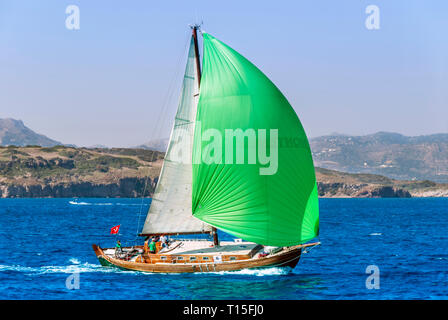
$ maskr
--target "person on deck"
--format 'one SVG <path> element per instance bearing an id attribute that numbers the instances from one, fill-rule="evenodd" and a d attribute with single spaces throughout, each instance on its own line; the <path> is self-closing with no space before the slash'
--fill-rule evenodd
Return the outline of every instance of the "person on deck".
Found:
<path id="1" fill-rule="evenodd" d="M 115 255 L 122 253 L 122 246 L 120 240 L 117 240 L 117 242 L 115 248 Z"/>
<path id="2" fill-rule="evenodd" d="M 155 238 L 152 238 L 150 243 L 149 245 L 149 249 L 150 253 L 155 254 L 156 252 L 156 243 L 154 239 Z"/>
<path id="3" fill-rule="evenodd" d="M 168 247 L 167 238 L 165 235 L 162 235 L 160 238 L 160 240 L 162 248 Z"/>
<path id="4" fill-rule="evenodd" d="M 144 247 L 143 248 L 145 253 L 148 253 L 148 240 L 150 239 L 147 238 L 144 243 Z"/>

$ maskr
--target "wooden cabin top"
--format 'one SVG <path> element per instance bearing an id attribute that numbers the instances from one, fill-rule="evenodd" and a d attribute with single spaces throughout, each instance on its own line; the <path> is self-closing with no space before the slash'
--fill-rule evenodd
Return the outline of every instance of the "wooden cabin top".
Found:
<path id="1" fill-rule="evenodd" d="M 175 241 L 170 244 L 170 248 L 165 248 L 159 251 L 158 254 L 162 255 L 165 253 L 171 255 L 218 255 L 246 255 L 251 256 L 257 251 L 261 249 L 261 246 L 255 243 L 249 242 L 220 241 L 220 247 L 214 247 L 212 242 L 208 241 L 193 241 L 184 240 L 180 241 Z"/>

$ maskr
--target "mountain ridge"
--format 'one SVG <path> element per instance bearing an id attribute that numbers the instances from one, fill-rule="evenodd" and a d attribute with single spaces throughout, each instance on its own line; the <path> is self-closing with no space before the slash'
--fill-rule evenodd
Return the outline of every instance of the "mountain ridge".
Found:
<path id="1" fill-rule="evenodd" d="M 448 134 L 443 133 L 417 136 L 406 136 L 398 133 L 384 132 L 362 136 L 334 135 L 323 136 L 309 139 L 315 165 L 319 167 L 351 173 L 365 173 L 378 174 L 400 180 L 431 180 L 442 183 L 448 183 Z"/>
<path id="2" fill-rule="evenodd" d="M 57 145 L 61 145 L 62 143 L 58 141 L 51 139 L 44 135 L 35 132 L 26 126 L 22 120 L 18 120 L 11 118 L 0 118 L 0 145 L 3 146 L 13 145 L 20 146 L 33 145 L 37 145 L 45 147 L 51 147 Z"/>

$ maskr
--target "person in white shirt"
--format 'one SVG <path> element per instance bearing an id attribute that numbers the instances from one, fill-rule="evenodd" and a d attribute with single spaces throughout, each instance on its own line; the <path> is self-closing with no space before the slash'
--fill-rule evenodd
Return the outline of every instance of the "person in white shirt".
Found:
<path id="1" fill-rule="evenodd" d="M 160 240 L 162 248 L 166 247 L 168 246 L 167 241 L 167 237 L 164 235 L 163 234 L 160 238 Z"/>

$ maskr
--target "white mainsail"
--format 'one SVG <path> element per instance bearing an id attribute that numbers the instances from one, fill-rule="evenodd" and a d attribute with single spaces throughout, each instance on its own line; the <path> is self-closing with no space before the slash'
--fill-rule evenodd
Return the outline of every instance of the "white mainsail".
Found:
<path id="1" fill-rule="evenodd" d="M 195 57 L 194 39 L 192 38 L 190 44 L 187 63 L 184 76 L 180 100 L 164 162 L 156 189 L 143 227 L 142 234 L 162 234 L 208 232 L 212 230 L 211 226 L 194 217 L 192 213 L 192 152 L 197 106 L 199 95 Z"/>

